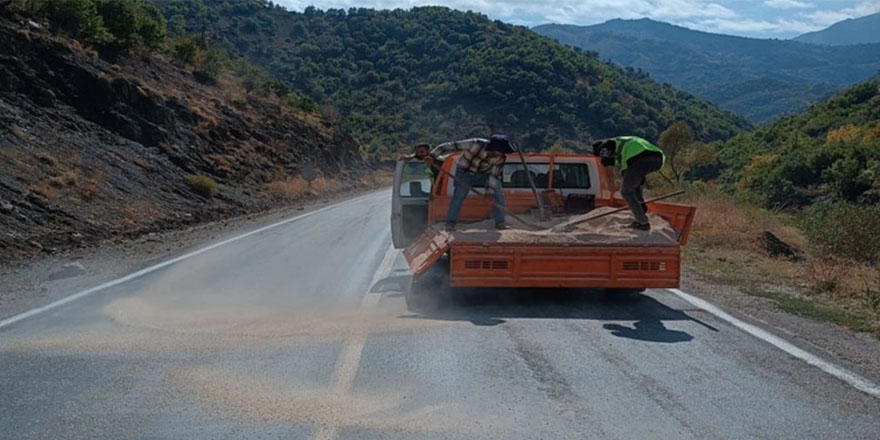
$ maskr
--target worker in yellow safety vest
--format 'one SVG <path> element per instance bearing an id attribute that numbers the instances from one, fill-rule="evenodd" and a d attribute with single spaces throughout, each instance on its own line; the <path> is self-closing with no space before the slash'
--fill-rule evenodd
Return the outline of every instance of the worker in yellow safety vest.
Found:
<path id="1" fill-rule="evenodd" d="M 650 230 L 650 223 L 646 214 L 647 208 L 643 194 L 643 185 L 648 174 L 662 169 L 665 162 L 665 156 L 662 150 L 645 139 L 633 136 L 622 136 L 593 142 L 593 153 L 599 157 L 603 166 L 613 166 L 618 162 L 621 168 L 622 176 L 621 194 L 635 217 L 635 221 L 630 226 L 631 228 L 645 231 Z"/>

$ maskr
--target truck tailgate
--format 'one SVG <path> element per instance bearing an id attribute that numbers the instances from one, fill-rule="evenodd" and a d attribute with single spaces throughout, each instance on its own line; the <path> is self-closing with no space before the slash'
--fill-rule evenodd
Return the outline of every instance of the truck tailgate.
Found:
<path id="1" fill-rule="evenodd" d="M 413 274 L 413 278 L 417 279 L 440 258 L 443 254 L 447 252 L 452 238 L 448 233 L 429 228 L 422 234 L 410 245 L 403 252 Z"/>
<path id="2" fill-rule="evenodd" d="M 502 243 L 461 243 L 453 242 L 450 247 L 450 286 L 455 287 L 559 287 L 582 288 L 588 287 L 605 288 L 671 288 L 680 286 L 680 247 L 676 245 L 605 245 L 522 244 Z"/>

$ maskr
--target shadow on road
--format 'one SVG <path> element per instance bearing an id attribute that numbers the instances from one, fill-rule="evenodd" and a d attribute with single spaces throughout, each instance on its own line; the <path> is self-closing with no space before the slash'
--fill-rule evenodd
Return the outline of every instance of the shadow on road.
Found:
<path id="1" fill-rule="evenodd" d="M 650 296 L 634 293 L 607 292 L 603 290 L 577 289 L 515 289 L 485 288 L 450 289 L 442 287 L 442 282 L 428 278 L 413 286 L 404 296 L 410 313 L 404 318 L 456 321 L 466 321 L 479 326 L 492 326 L 505 323 L 507 319 L 556 319 L 610 321 L 633 321 L 632 327 L 613 323 L 603 325 L 612 335 L 625 338 L 662 343 L 686 342 L 692 340 L 694 336 L 682 331 L 666 329 L 663 321 L 693 321 L 713 331 L 717 329 L 681 311 L 668 306 Z"/>

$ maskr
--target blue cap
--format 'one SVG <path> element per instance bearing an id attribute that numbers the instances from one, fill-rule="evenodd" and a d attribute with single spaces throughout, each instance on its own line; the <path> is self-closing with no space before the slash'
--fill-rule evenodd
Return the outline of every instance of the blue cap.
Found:
<path id="1" fill-rule="evenodd" d="M 489 143 L 486 148 L 487 151 L 499 151 L 505 154 L 513 153 L 515 150 L 508 138 L 504 135 L 500 134 L 494 134 L 490 136 Z"/>

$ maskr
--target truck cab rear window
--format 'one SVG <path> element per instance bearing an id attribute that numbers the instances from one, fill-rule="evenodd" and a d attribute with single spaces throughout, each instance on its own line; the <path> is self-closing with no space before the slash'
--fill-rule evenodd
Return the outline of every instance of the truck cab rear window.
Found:
<path id="1" fill-rule="evenodd" d="M 566 189 L 588 189 L 591 187 L 589 167 L 584 163 L 559 163 L 554 164 L 553 175 L 553 188 Z"/>
<path id="2" fill-rule="evenodd" d="M 591 185 L 588 165 L 584 163 L 555 163 L 553 169 L 552 177 L 553 181 L 553 188 L 566 189 L 589 189 Z M 520 163 L 508 163 L 504 166 L 502 183 L 504 188 L 530 188 L 529 181 L 525 171 Z M 549 188 L 550 170 L 549 164 L 528 164 L 528 169 L 537 188 Z"/>

